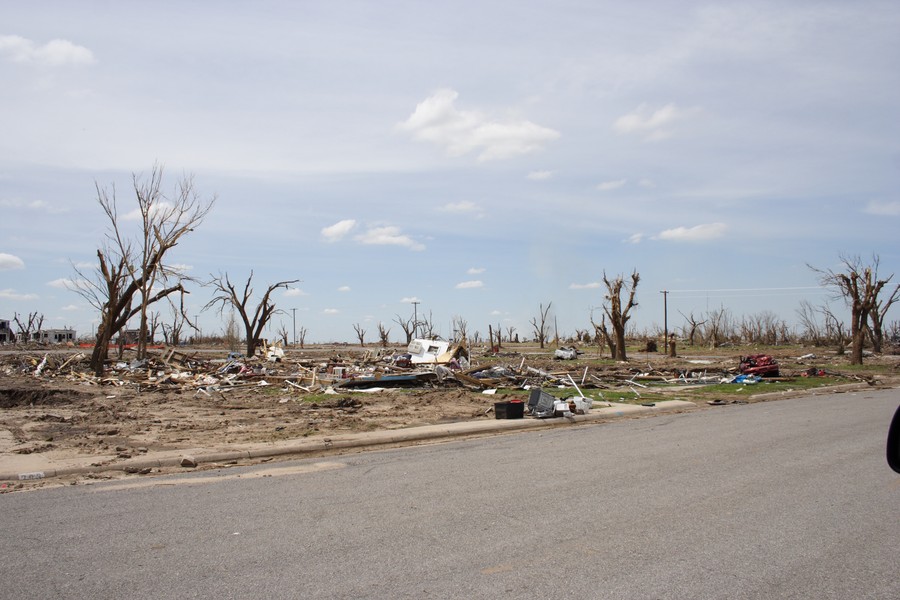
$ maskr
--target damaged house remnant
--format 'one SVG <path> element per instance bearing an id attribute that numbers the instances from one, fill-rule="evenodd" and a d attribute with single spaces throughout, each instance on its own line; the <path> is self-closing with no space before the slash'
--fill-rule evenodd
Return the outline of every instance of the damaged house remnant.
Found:
<path id="1" fill-rule="evenodd" d="M 10 320 L 0 320 L 0 343 L 8 343 L 14 341 L 15 337 L 10 327 Z"/>

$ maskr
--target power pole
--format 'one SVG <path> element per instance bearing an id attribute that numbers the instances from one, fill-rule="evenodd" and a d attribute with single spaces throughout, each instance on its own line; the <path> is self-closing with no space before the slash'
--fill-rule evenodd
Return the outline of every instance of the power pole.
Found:
<path id="1" fill-rule="evenodd" d="M 664 355 L 668 356 L 669 343 L 668 339 L 667 316 L 667 298 L 668 290 L 664 290 L 659 293 L 662 293 L 664 297 Z"/>
<path id="2" fill-rule="evenodd" d="M 410 302 L 414 305 L 414 338 L 418 338 L 418 330 L 417 309 L 417 305 L 420 304 L 420 301 L 414 301 Z"/>
<path id="3" fill-rule="evenodd" d="M 293 344 L 295 347 L 297 343 L 296 326 L 296 308 L 292 308 L 293 322 Z"/>

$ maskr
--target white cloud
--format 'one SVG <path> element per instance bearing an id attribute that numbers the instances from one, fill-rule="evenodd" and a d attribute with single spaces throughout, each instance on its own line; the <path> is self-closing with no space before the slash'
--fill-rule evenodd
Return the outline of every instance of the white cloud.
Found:
<path id="1" fill-rule="evenodd" d="M 46 282 L 48 286 L 59 289 L 72 289 L 74 285 L 74 281 L 68 278 L 61 278 Z"/>
<path id="2" fill-rule="evenodd" d="M 74 44 L 68 40 L 56 39 L 39 46 L 31 40 L 15 35 L 1 35 L 0 40 L 0 55 L 13 62 L 55 67 L 69 65 L 86 65 L 93 64 L 95 60 L 93 53 L 87 48 Z"/>
<path id="3" fill-rule="evenodd" d="M 424 245 L 414 240 L 407 235 L 402 234 L 399 228 L 392 226 L 385 226 L 381 227 L 373 227 L 366 232 L 355 237 L 356 241 L 363 244 L 370 245 L 394 245 L 408 248 L 415 251 L 421 251 L 425 249 Z"/>
<path id="4" fill-rule="evenodd" d="M 350 286 L 344 285 L 345 286 L 341 286 L 336 290 L 343 293 L 352 291 Z"/>
<path id="5" fill-rule="evenodd" d="M 505 121 L 491 120 L 480 112 L 459 110 L 453 105 L 459 94 L 452 89 L 441 89 L 420 103 L 408 119 L 398 125 L 399 129 L 409 132 L 415 140 L 430 142 L 444 147 L 448 155 L 456 157 L 480 150 L 478 161 L 484 161 L 508 158 L 541 149 L 543 145 L 558 138 L 560 134 L 556 131 L 525 120 L 513 120 Z"/>
<path id="6" fill-rule="evenodd" d="M 474 275 L 483 273 L 487 270 L 486 269 L 482 267 L 472 267 L 467 270 L 467 274 L 468 274 Z"/>
<path id="7" fill-rule="evenodd" d="M 22 294 L 18 293 L 13 289 L 4 289 L 0 291 L 0 298 L 10 300 L 22 301 L 29 300 L 35 300 L 39 298 L 37 294 Z"/>
<path id="8" fill-rule="evenodd" d="M 327 308 L 323 310 L 323 314 L 330 315 L 334 315 L 339 314 L 340 310 L 333 308 Z"/>
<path id="9" fill-rule="evenodd" d="M 290 288 L 285 291 L 282 295 L 284 297 L 294 297 L 307 296 L 308 293 L 298 288 Z"/>
<path id="10" fill-rule="evenodd" d="M 570 284 L 569 289 L 575 290 L 592 289 L 596 289 L 600 287 L 600 282 L 592 282 L 590 283 L 582 284 L 574 283 Z"/>
<path id="11" fill-rule="evenodd" d="M 151 217 L 161 213 L 165 215 L 167 212 L 172 211 L 174 207 L 170 202 L 164 201 L 156 202 L 150 205 L 149 212 Z M 127 221 L 137 221 L 142 220 L 142 216 L 140 208 L 136 208 L 131 211 L 121 216 L 121 219 Z"/>
<path id="12" fill-rule="evenodd" d="M 495 309 L 496 310 L 491 311 L 490 315 L 493 316 L 498 316 L 504 314 L 500 311 Z"/>
<path id="13" fill-rule="evenodd" d="M 702 224 L 691 227 L 679 227 L 662 231 L 656 239 L 674 241 L 705 241 L 722 237 L 727 230 L 727 225 L 723 223 L 711 223 L 709 224 Z"/>
<path id="14" fill-rule="evenodd" d="M 542 181 L 547 180 L 551 178 L 555 175 L 555 171 L 545 170 L 531 171 L 526 177 L 530 180 L 538 181 Z"/>
<path id="15" fill-rule="evenodd" d="M 405 297 L 400 300 L 401 303 L 411 304 L 412 303 L 418 303 L 422 301 L 419 298 L 414 296 L 415 297 Z"/>
<path id="16" fill-rule="evenodd" d="M 75 268 L 79 269 L 89 269 L 95 266 L 96 263 L 95 263 L 88 261 L 81 261 L 73 263 Z"/>
<path id="17" fill-rule="evenodd" d="M 466 281 L 458 283 L 455 287 L 457 289 L 473 289 L 485 287 L 484 286 L 483 282 L 479 280 L 469 280 L 471 281 Z"/>
<path id="18" fill-rule="evenodd" d="M 864 212 L 869 214 L 883 216 L 900 216 L 900 201 L 882 201 L 872 200 L 866 205 Z"/>
<path id="19" fill-rule="evenodd" d="M 596 186 L 598 191 L 609 191 L 623 187 L 627 181 L 626 179 L 621 179 L 617 180 L 606 181 L 601 183 Z"/>
<path id="20" fill-rule="evenodd" d="M 194 266 L 185 264 L 180 264 L 176 263 L 176 264 L 167 265 L 168 268 L 175 271 L 184 272 L 193 270 Z"/>
<path id="21" fill-rule="evenodd" d="M 628 238 L 627 241 L 628 242 L 632 244 L 636 244 L 640 243 L 643 239 L 644 238 L 644 234 L 640 233 L 635 233 Z"/>
<path id="22" fill-rule="evenodd" d="M 678 108 L 674 104 L 670 103 L 656 110 L 651 110 L 646 104 L 642 104 L 632 112 L 622 116 L 615 120 L 612 127 L 619 134 L 635 134 L 642 135 L 647 141 L 657 141 L 671 136 L 670 126 L 675 122 L 686 117 L 689 112 Z"/>
<path id="23" fill-rule="evenodd" d="M 656 183 L 651 180 L 646 178 L 642 178 L 638 183 L 639 186 L 645 188 L 651 189 L 656 187 Z"/>
<path id="24" fill-rule="evenodd" d="M 356 221 L 352 219 L 347 219 L 338 222 L 321 230 L 321 234 L 327 242 L 335 242 L 344 238 L 356 225 Z"/>
<path id="25" fill-rule="evenodd" d="M 25 267 L 24 261 L 20 258 L 14 255 L 5 253 L 0 253 L 0 271 L 20 269 L 24 269 Z"/>
<path id="26" fill-rule="evenodd" d="M 481 219 L 484 215 L 484 210 L 472 201 L 459 201 L 461 202 L 449 203 L 437 209 L 442 212 L 461 214 L 469 214 Z"/>
<path id="27" fill-rule="evenodd" d="M 76 311 L 80 310 L 80 307 L 76 305 L 72 304 L 71 304 L 61 308 L 62 311 L 68 311 L 66 312 Z"/>

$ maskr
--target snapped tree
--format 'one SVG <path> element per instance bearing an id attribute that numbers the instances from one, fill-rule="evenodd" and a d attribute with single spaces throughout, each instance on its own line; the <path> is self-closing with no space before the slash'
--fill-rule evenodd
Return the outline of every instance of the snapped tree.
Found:
<path id="1" fill-rule="evenodd" d="M 884 279 L 880 279 L 878 274 L 879 258 L 876 254 L 870 264 L 864 264 L 859 256 L 840 256 L 844 271 L 824 270 L 808 265 L 810 269 L 818 274 L 820 283 L 825 287 L 835 289 L 838 296 L 843 298 L 851 311 L 850 328 L 851 347 L 850 364 L 859 365 L 863 363 L 863 348 L 867 334 L 874 338 L 869 329 L 869 320 L 872 319 L 873 329 L 877 328 L 879 337 L 882 335 L 882 323 L 888 307 L 896 301 L 900 285 L 894 288 L 886 302 L 879 300 L 879 295 L 892 278 L 893 274 Z"/>
<path id="2" fill-rule="evenodd" d="M 104 188 L 95 183 L 98 201 L 108 220 L 108 230 L 96 253 L 98 262 L 94 270 L 88 273 L 73 264 L 76 277 L 68 286 L 101 312 L 90 367 L 97 376 L 102 374 L 111 338 L 123 329 L 132 317 L 140 315 L 138 358 L 145 357 L 148 326 L 147 312 L 150 305 L 177 292 L 186 293 L 182 283 L 188 279 L 181 270 L 166 263 L 167 253 L 188 233 L 194 231 L 212 208 L 216 198 L 202 199 L 195 190 L 192 176 L 185 176 L 176 183 L 174 193 L 168 196 L 163 190 L 163 167 L 156 164 L 148 176 L 133 173 L 132 182 L 137 209 L 120 215 L 115 185 Z M 136 231 L 130 231 L 129 224 L 136 221 Z"/>
<path id="3" fill-rule="evenodd" d="M 608 345 L 613 359 L 620 361 L 627 361 L 625 338 L 627 324 L 630 319 L 630 311 L 637 306 L 635 295 L 640 278 L 638 273 L 635 269 L 631 275 L 631 283 L 627 285 L 622 274 L 610 281 L 605 272 L 603 274 L 603 281 L 607 289 L 603 307 L 604 315 L 600 325 L 596 324 L 591 316 L 591 322 L 597 332 Z M 621 298 L 622 292 L 626 288 L 629 292 L 627 301 L 624 305 Z M 611 335 L 608 329 L 606 323 L 608 317 L 612 333 Z"/>
<path id="4" fill-rule="evenodd" d="M 535 337 L 539 344 L 541 349 L 543 349 L 549 337 L 549 329 L 548 316 L 553 302 L 549 302 L 546 308 L 544 308 L 542 302 L 539 306 L 539 314 L 537 317 L 533 317 L 530 322 L 534 331 Z M 498 337 L 500 334 L 499 325 L 498 327 Z"/>
<path id="5" fill-rule="evenodd" d="M 206 285 L 211 286 L 214 291 L 214 297 L 204 306 L 203 311 L 218 306 L 220 316 L 226 308 L 234 308 L 243 323 L 246 335 L 246 357 L 252 357 L 260 343 L 263 329 L 276 312 L 276 306 L 271 297 L 272 293 L 279 288 L 289 289 L 291 284 L 298 283 L 298 279 L 279 282 L 269 285 L 259 302 L 253 305 L 254 291 L 251 286 L 253 274 L 252 270 L 241 291 L 231 282 L 227 273 L 212 278 Z"/>

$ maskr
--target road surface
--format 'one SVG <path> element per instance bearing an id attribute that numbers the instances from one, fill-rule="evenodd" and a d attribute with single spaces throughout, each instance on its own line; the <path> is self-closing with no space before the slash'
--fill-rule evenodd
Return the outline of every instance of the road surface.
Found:
<path id="1" fill-rule="evenodd" d="M 142 478 L 0 495 L 0 594 L 7 598 L 550 598 L 777 598 L 900 599 L 900 477 L 888 468 L 883 454 L 887 428 L 900 397 L 896 389 L 718 407 L 701 411 L 410 448 L 154 478 Z"/>

